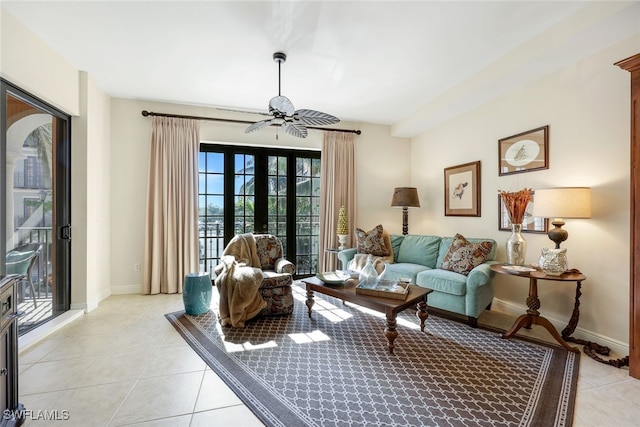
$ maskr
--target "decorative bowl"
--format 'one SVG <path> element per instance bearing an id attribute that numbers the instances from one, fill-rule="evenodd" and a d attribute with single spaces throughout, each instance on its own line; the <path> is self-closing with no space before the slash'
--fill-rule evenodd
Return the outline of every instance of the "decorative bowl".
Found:
<path id="1" fill-rule="evenodd" d="M 347 274 L 342 271 L 338 270 L 336 271 L 332 271 L 320 273 L 317 273 L 316 277 L 322 281 L 326 284 L 343 284 L 346 280 L 352 277 L 348 274 Z"/>

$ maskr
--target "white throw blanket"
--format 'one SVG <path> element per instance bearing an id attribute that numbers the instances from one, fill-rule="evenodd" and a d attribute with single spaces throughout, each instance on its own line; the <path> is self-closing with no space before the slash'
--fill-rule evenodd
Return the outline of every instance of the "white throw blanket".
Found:
<path id="1" fill-rule="evenodd" d="M 246 321 L 256 316 L 267 304 L 262 298 L 259 292 L 259 288 L 263 280 L 263 276 L 258 258 L 255 239 L 252 234 L 246 233 L 234 237 L 226 247 L 220 262 L 215 268 L 216 277 L 214 281 L 220 295 L 219 308 L 220 321 L 223 326 L 230 325 L 234 327 L 243 328 Z"/>

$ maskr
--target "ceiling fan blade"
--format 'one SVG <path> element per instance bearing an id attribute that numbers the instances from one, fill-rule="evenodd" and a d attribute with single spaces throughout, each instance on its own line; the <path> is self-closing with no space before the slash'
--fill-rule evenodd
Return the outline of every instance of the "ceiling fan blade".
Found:
<path id="1" fill-rule="evenodd" d="M 272 55 L 274 60 L 278 65 L 278 95 L 270 99 L 269 104 L 269 114 L 274 117 L 269 120 L 264 120 L 253 124 L 246 129 L 245 134 L 262 128 L 268 125 L 281 125 L 285 132 L 296 137 L 306 138 L 308 133 L 307 125 L 328 125 L 338 123 L 340 120 L 336 117 L 329 114 L 314 110 L 302 109 L 296 111 L 291 101 L 286 97 L 281 95 L 280 86 L 280 78 L 281 64 L 286 61 L 286 55 L 282 52 L 277 52 Z"/>
<path id="2" fill-rule="evenodd" d="M 223 111 L 233 112 L 247 114 L 257 114 L 265 116 L 270 116 L 273 115 L 266 111 L 260 111 L 254 110 L 256 111 L 238 109 L 226 108 L 218 107 L 214 107 L 216 110 Z"/>
<path id="3" fill-rule="evenodd" d="M 326 113 L 314 110 L 304 109 L 300 109 L 295 112 L 296 118 L 298 119 L 307 125 L 326 125 L 338 123 L 340 120 L 334 116 Z"/>
<path id="4" fill-rule="evenodd" d="M 276 96 L 271 99 L 269 103 L 269 110 L 270 112 L 274 111 L 278 112 L 287 116 L 293 116 L 295 112 L 295 109 L 292 103 L 287 97 L 283 96 Z"/>
<path id="5" fill-rule="evenodd" d="M 285 121 L 282 125 L 286 133 L 288 133 L 296 137 L 302 138 L 306 138 L 308 133 L 305 125 L 297 121 Z"/>
<path id="6" fill-rule="evenodd" d="M 272 123 L 274 119 L 266 119 L 268 120 L 264 120 L 254 123 L 248 127 L 245 131 L 245 133 L 248 133 L 256 131 L 271 124 L 273 124 Z"/>

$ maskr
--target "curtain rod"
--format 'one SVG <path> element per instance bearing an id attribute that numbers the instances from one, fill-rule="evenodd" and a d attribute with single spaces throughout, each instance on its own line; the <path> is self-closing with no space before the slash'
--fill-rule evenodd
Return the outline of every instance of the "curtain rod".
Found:
<path id="1" fill-rule="evenodd" d="M 156 116 L 178 118 L 223 122 L 245 124 L 252 124 L 256 122 L 243 120 L 229 119 L 196 116 L 182 115 L 162 113 L 152 112 L 147 111 L 143 110 L 141 114 L 145 117 L 150 116 Z M 306 125 L 307 129 L 324 130 L 322 131 L 337 132 L 354 133 L 357 135 L 361 135 L 361 130 L 337 129 L 333 128 L 315 127 Z"/>

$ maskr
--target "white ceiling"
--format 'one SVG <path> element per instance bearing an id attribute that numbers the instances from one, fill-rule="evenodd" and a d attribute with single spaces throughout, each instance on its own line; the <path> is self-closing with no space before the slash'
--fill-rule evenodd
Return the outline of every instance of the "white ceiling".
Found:
<path id="1" fill-rule="evenodd" d="M 289 97 L 296 107 L 325 111 L 344 120 L 392 125 L 396 136 L 412 136 L 528 82 L 640 32 L 640 2 L 588 1 L 257 1 L 111 1 L 0 1 L 2 6 L 75 67 L 92 75 L 101 89 L 111 96 L 265 112 L 270 98 L 278 93 L 278 68 L 271 55 L 279 50 L 289 55 L 282 67 L 282 94 Z"/>

